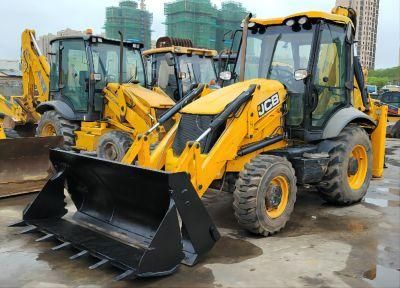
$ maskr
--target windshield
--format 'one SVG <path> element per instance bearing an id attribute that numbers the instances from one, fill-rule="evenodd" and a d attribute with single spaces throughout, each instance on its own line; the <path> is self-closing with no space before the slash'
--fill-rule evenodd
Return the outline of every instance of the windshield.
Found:
<path id="1" fill-rule="evenodd" d="M 179 67 L 182 74 L 182 79 L 183 91 L 184 95 L 190 88 L 194 84 L 203 83 L 208 84 L 212 81 L 216 81 L 217 77 L 215 71 L 212 57 L 202 57 L 198 55 L 188 55 L 184 54 L 179 56 Z"/>
<path id="2" fill-rule="evenodd" d="M 297 29 L 284 25 L 286 26 L 270 26 L 268 27 L 262 26 L 249 31 L 247 42 L 246 62 L 245 73 L 245 79 L 263 78 L 277 80 L 284 84 L 290 92 L 303 93 L 305 88 L 303 82 L 294 80 L 294 71 L 301 69 L 307 69 L 309 63 L 311 48 L 314 32 L 314 25 Z M 236 65 L 236 74 L 239 74 L 240 66 Z M 237 63 L 240 63 L 240 55 Z"/>
<path id="3" fill-rule="evenodd" d="M 212 80 L 216 80 L 216 73 L 213 64 L 213 57 L 201 57 L 198 55 L 188 55 L 184 54 L 182 55 L 175 55 L 177 60 L 181 74 L 183 94 L 186 94 L 191 88 L 192 84 L 203 83 L 209 84 Z M 172 98 L 176 100 L 180 99 L 178 88 L 178 81 L 174 66 L 169 66 L 166 60 L 166 53 L 159 53 L 151 56 L 148 60 L 147 64 L 149 80 L 148 81 L 151 87 L 158 87 L 168 94 Z"/>
<path id="4" fill-rule="evenodd" d="M 120 47 L 119 45 L 103 43 L 92 44 L 94 72 L 102 75 L 102 80 L 103 88 L 108 83 L 119 82 L 119 63 Z M 145 80 L 142 58 L 139 50 L 135 50 L 130 47 L 124 47 L 123 60 L 124 58 L 123 69 L 123 73 L 122 78 L 124 83 L 131 82 L 135 80 L 144 86 Z"/>

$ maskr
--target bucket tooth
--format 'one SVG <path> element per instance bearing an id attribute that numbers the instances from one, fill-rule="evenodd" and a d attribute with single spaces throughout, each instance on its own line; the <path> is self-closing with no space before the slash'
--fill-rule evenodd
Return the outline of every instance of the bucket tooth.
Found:
<path id="1" fill-rule="evenodd" d="M 25 227 L 29 225 L 24 222 L 26 221 L 18 221 L 18 222 L 8 225 L 8 227 Z"/>
<path id="2" fill-rule="evenodd" d="M 87 254 L 88 254 L 88 251 L 86 250 L 84 250 L 68 258 L 71 260 L 74 260 L 78 258 Z"/>
<path id="3" fill-rule="evenodd" d="M 170 275 L 176 271 L 181 263 L 194 265 L 202 255 L 208 252 L 219 238 L 219 234 L 207 211 L 192 185 L 187 173 L 170 173 L 162 171 L 156 171 L 59 150 L 50 150 L 50 157 L 56 172 L 33 201 L 24 210 L 23 219 L 26 223 L 36 227 L 43 233 L 51 234 L 63 243 L 51 249 L 56 250 L 70 246 L 82 251 L 70 257 L 71 261 L 86 254 L 94 255 L 99 261 L 88 268 L 94 269 L 109 262 L 125 271 L 113 279 L 120 280 L 127 278 L 149 277 Z M 67 214 L 64 191 L 66 181 L 68 185 L 68 193 L 76 209 L 71 217 L 63 217 Z"/>
<path id="4" fill-rule="evenodd" d="M 26 234 L 34 232 L 35 232 L 39 229 L 35 226 L 27 226 L 29 227 L 19 232 L 19 234 Z"/>
<path id="5" fill-rule="evenodd" d="M 44 236 L 35 240 L 36 242 L 40 242 L 50 239 L 54 237 L 54 234 L 48 234 Z"/>
<path id="6" fill-rule="evenodd" d="M 98 262 L 93 265 L 89 266 L 89 269 L 92 270 L 97 268 L 109 262 L 109 260 L 108 259 L 104 259 Z"/>
<path id="7" fill-rule="evenodd" d="M 59 250 L 68 246 L 72 244 L 69 242 L 65 242 L 61 244 L 50 249 L 54 251 Z"/>
<path id="8" fill-rule="evenodd" d="M 128 270 L 123 273 L 113 278 L 114 281 L 119 281 L 129 277 L 134 273 L 134 270 Z"/>

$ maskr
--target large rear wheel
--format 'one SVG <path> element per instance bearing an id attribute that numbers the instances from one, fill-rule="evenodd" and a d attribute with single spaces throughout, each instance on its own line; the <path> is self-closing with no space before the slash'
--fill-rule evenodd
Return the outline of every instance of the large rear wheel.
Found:
<path id="1" fill-rule="evenodd" d="M 291 164 L 286 158 L 269 155 L 259 155 L 246 164 L 245 168 L 240 174 L 236 184 L 236 188 L 234 192 L 234 200 L 233 207 L 235 212 L 235 216 L 242 227 L 253 233 L 267 236 L 277 232 L 285 226 L 294 208 L 297 190 L 295 173 Z"/>
<path id="2" fill-rule="evenodd" d="M 365 130 L 357 126 L 349 126 L 344 129 L 334 141 L 334 147 L 330 152 L 330 162 L 326 173 L 321 184 L 317 186 L 318 190 L 322 193 L 322 197 L 327 201 L 334 204 L 345 205 L 349 205 L 360 201 L 365 195 L 369 186 L 370 181 L 372 177 L 372 146 L 368 135 Z"/>
<path id="3" fill-rule="evenodd" d="M 36 136 L 42 137 L 55 136 L 63 136 L 64 140 L 64 149 L 68 150 L 72 150 L 72 147 L 75 146 L 75 132 L 80 126 L 76 123 L 68 120 L 62 117 L 58 112 L 54 110 L 50 110 L 45 112 L 42 116 L 38 124 L 36 131 Z"/>

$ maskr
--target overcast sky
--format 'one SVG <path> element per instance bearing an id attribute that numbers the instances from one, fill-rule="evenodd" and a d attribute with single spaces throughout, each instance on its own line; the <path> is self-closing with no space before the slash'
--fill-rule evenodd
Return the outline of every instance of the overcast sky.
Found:
<path id="1" fill-rule="evenodd" d="M 105 7 L 119 4 L 119 0 L 0 0 L 0 33 L 1 37 L 0 48 L 0 59 L 18 59 L 20 48 L 20 33 L 26 28 L 34 28 L 39 35 L 56 32 L 66 28 L 78 30 L 84 30 L 89 27 L 94 29 L 95 33 L 103 32 L 105 13 Z M 400 20 L 399 16 L 400 6 L 400 0 L 380 0 L 380 5 L 376 62 L 376 68 L 384 68 L 397 66 L 399 62 L 400 32 Z M 250 12 L 256 13 L 258 17 L 264 18 L 283 16 L 295 12 L 310 10 L 330 11 L 336 0 L 240 0 Z M 163 9 L 166 0 L 146 0 L 147 8 L 152 12 L 154 17 L 153 26 L 153 39 L 157 38 L 165 33 Z M 223 0 L 210 0 L 219 7 Z"/>

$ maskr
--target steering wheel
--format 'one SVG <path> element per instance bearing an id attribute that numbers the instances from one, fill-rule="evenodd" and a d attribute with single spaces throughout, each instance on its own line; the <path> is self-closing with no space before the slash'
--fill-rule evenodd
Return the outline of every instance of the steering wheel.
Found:
<path id="1" fill-rule="evenodd" d="M 282 82 L 282 84 L 284 84 L 288 87 L 292 87 L 293 89 L 294 83 L 294 77 L 293 72 L 292 72 L 285 68 L 280 66 L 272 66 L 272 68 L 270 74 L 270 78 Z"/>

